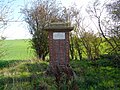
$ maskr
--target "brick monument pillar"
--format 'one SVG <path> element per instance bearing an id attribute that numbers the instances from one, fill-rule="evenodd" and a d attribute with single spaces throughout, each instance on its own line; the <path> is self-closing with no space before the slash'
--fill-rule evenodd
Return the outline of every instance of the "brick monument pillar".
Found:
<path id="1" fill-rule="evenodd" d="M 64 23 L 66 24 L 62 23 L 53 23 L 51 24 L 45 28 L 48 32 L 49 47 L 50 57 L 50 66 L 54 68 L 55 65 L 56 67 L 56 65 L 61 67 L 65 67 L 69 65 L 69 47 L 70 49 L 69 40 L 69 33 L 72 29 L 73 31 L 73 27 L 69 27 L 68 24 Z"/>
<path id="2" fill-rule="evenodd" d="M 69 37 L 69 32 L 73 30 L 73 27 L 71 27 L 67 24 L 61 23 L 55 23 L 53 24 L 53 23 L 49 25 L 50 26 L 45 27 L 45 30 L 49 31 L 48 32 L 49 48 L 50 58 L 50 63 L 46 73 L 47 75 L 51 75 L 55 76 L 56 85 L 57 85 L 59 89 L 60 87 L 60 83 L 64 83 L 65 80 L 66 84 L 69 84 L 69 81 L 74 79 L 76 75 L 75 76 L 75 72 L 72 69 L 69 64 L 70 59 L 69 56 L 69 50 L 70 46 Z M 64 79 L 65 78 L 67 79 Z"/>

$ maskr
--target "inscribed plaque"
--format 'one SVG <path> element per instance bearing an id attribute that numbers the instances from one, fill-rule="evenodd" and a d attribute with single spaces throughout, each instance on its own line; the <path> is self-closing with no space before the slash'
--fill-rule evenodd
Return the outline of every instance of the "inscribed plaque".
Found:
<path id="1" fill-rule="evenodd" d="M 65 39 L 65 32 L 54 32 L 53 35 L 53 39 Z"/>

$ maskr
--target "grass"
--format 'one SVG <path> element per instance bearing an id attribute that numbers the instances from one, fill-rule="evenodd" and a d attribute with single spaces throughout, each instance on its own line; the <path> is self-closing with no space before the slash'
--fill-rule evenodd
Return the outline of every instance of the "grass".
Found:
<path id="1" fill-rule="evenodd" d="M 5 57 L 3 57 L 0 61 L 0 90 L 57 90 L 57 87 L 55 81 L 55 77 L 46 75 L 45 72 L 48 67 L 49 62 L 43 61 L 41 61 L 37 59 L 30 59 L 34 57 L 33 50 L 28 47 L 30 47 L 30 43 L 29 40 L 7 40 L 3 43 L 5 43 L 5 49 L 7 50 L 6 53 L 7 53 Z M 120 80 L 119 75 L 120 77 L 120 71 L 119 67 L 115 67 L 111 60 L 102 58 L 102 59 L 97 60 L 96 62 L 92 62 L 87 60 L 80 60 L 82 61 L 76 60 L 72 60 L 71 59 L 70 64 L 77 76 L 77 77 L 75 80 L 75 81 L 78 86 L 79 90 L 120 90 Z M 62 85 L 64 88 L 69 86 L 72 87 L 72 80 L 71 82 L 71 86 L 69 85 L 62 84 Z M 62 89 L 65 90 L 67 89 Z"/>
<path id="2" fill-rule="evenodd" d="M 119 83 L 120 85 L 120 80 L 119 75 L 120 77 L 120 72 L 119 68 L 116 68 L 112 66 L 104 66 L 99 64 L 102 62 L 93 63 L 95 62 L 85 61 L 75 61 L 70 65 L 72 65 L 74 70 L 79 77 L 77 78 L 79 78 L 78 83 L 81 88 L 81 90 L 119 90 L 120 88 Z M 109 65 L 109 62 L 106 62 L 106 64 L 108 63 Z M 101 59 L 100 61 L 102 61 Z"/>
<path id="3" fill-rule="evenodd" d="M 29 40 L 5 40 L 4 43 L 5 48 L 6 52 L 6 55 L 2 58 L 0 59 L 5 60 L 27 60 L 33 58 L 34 56 L 33 50 L 31 49 L 30 42 Z"/>
<path id="4" fill-rule="evenodd" d="M 8 66 L 10 67 L 5 67 L 0 70 L 0 90 L 37 90 L 57 90 L 56 84 L 55 82 L 55 78 L 51 76 L 46 76 L 45 72 L 48 66 L 48 62 L 42 61 L 36 59 L 34 60 L 33 60 L 14 62 L 10 65 Z M 120 90 L 120 80 L 119 75 L 120 77 L 120 72 L 119 68 L 116 68 L 112 66 L 103 66 L 99 64 L 100 62 L 95 63 L 85 60 L 77 61 L 79 60 L 72 60 L 70 63 L 77 76 L 76 81 L 77 86 L 78 84 L 79 90 Z M 64 90 L 66 90 L 65 88 Z M 44 89 L 41 89 L 42 88 Z"/>

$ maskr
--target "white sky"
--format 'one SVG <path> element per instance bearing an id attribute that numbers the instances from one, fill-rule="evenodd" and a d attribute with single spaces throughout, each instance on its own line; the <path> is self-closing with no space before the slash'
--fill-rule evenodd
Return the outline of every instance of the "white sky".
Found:
<path id="1" fill-rule="evenodd" d="M 31 37 L 27 28 L 27 24 L 26 26 L 25 22 L 11 22 L 10 24 L 9 22 L 7 28 L 2 28 L 0 31 L 0 35 L 7 37 L 7 39 L 23 39 L 30 38 Z M 22 21 L 22 16 L 20 12 L 20 8 L 22 8 L 23 7 L 25 2 L 29 1 L 31 0 L 16 0 L 14 3 L 13 7 L 14 11 L 13 16 L 12 18 L 14 18 L 11 20 L 16 21 L 14 20 Z M 65 5 L 67 7 L 74 4 L 75 3 L 78 7 L 85 6 L 89 3 L 87 2 L 91 2 L 95 0 L 61 0 L 61 1 L 64 7 Z M 102 1 L 106 1 L 104 0 L 99 0 Z M 84 13 L 83 14 L 84 16 Z"/>

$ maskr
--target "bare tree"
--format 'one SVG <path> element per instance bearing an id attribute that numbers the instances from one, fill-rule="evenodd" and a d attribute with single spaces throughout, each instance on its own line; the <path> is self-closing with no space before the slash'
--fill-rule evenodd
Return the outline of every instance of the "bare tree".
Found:
<path id="1" fill-rule="evenodd" d="M 95 1 L 92 5 L 88 5 L 88 8 L 86 9 L 89 15 L 90 15 L 91 21 L 93 17 L 95 20 L 96 18 L 98 25 L 97 26 L 99 27 L 97 27 L 100 32 L 100 33 L 107 42 L 108 42 L 112 49 L 116 48 L 115 47 L 108 37 L 107 36 L 103 27 L 104 26 L 103 23 L 102 17 L 103 19 L 102 14 L 105 8 L 106 2 L 102 5 L 101 5 L 99 0 L 95 0 Z M 110 50 L 110 52 L 111 52 L 111 51 Z"/>
<path id="2" fill-rule="evenodd" d="M 76 34 L 76 29 L 78 28 L 75 27 L 73 32 L 71 33 L 70 34 L 70 55 L 72 60 L 75 59 L 80 59 L 81 61 L 82 57 L 82 52 L 79 38 L 77 32 Z M 73 5 L 68 8 L 63 7 L 65 8 L 63 8 L 62 17 L 64 21 L 69 23 L 69 26 L 73 25 L 74 27 L 76 23 L 75 22 L 77 16 L 79 16 L 80 12 L 80 10 L 74 5 Z"/>
<path id="3" fill-rule="evenodd" d="M 6 0 L 1 0 L 0 3 L 0 29 L 4 27 L 6 25 L 7 25 L 8 20 L 10 19 L 10 15 L 12 12 L 12 4 L 13 4 L 15 0 L 11 0 L 5 1 Z"/>
<path id="4" fill-rule="evenodd" d="M 10 0 L 6 1 L 2 0 L 0 2 L 0 34 L 2 29 L 4 29 L 2 28 L 6 26 L 9 19 L 10 14 L 12 11 L 11 6 L 12 8 L 11 4 L 12 5 L 14 0 Z M 5 52 L 3 40 L 5 40 L 5 37 L 1 36 L 0 37 L 0 58 L 4 56 L 5 54 Z"/>
<path id="5" fill-rule="evenodd" d="M 115 47 L 114 49 L 119 53 L 120 49 L 120 0 L 114 0 L 113 2 L 106 5 L 109 17 L 108 15 L 109 20 L 108 18 L 107 22 L 108 26 L 107 28 L 109 31 L 111 35 L 110 34 L 110 39 L 111 39 Z"/>

